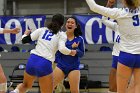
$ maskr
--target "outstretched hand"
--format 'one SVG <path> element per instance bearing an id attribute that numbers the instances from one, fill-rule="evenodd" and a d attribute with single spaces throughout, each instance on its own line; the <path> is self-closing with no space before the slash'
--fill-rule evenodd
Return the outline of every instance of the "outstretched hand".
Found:
<path id="1" fill-rule="evenodd" d="M 15 28 L 11 30 L 12 35 L 13 34 L 16 34 L 20 32 L 20 28 Z"/>
<path id="2" fill-rule="evenodd" d="M 106 7 L 113 7 L 116 1 L 117 0 L 108 0 Z"/>
<path id="3" fill-rule="evenodd" d="M 26 35 L 29 35 L 31 32 L 31 30 L 27 30 L 23 33 Z"/>

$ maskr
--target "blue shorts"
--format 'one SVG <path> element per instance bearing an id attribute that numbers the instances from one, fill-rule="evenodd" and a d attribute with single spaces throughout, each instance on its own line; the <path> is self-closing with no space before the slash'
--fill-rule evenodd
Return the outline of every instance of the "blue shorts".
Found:
<path id="1" fill-rule="evenodd" d="M 118 69 L 117 68 L 118 60 L 118 56 L 114 56 L 113 54 L 112 58 L 113 56 L 112 61 L 112 68 Z"/>
<path id="2" fill-rule="evenodd" d="M 119 57 L 119 59 L 118 59 L 120 63 L 129 67 L 134 68 L 140 68 L 140 54 L 132 54 L 124 52 L 121 51 Z"/>
<path id="3" fill-rule="evenodd" d="M 79 67 L 75 67 L 71 68 L 65 67 L 61 65 L 57 64 L 57 67 L 62 70 L 65 75 L 66 78 L 70 72 L 74 70 L 80 70 Z"/>
<path id="4" fill-rule="evenodd" d="M 40 56 L 33 54 L 31 54 L 26 65 L 26 72 L 30 75 L 40 77 L 48 75 L 52 73 L 53 71 L 52 66 L 52 62 Z"/>

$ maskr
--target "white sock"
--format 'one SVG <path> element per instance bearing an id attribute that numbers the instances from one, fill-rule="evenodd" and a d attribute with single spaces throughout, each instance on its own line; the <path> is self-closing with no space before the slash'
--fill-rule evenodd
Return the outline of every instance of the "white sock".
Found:
<path id="1" fill-rule="evenodd" d="M 118 92 L 114 92 L 108 91 L 108 93 L 116 93 Z"/>
<path id="2" fill-rule="evenodd" d="M 14 92 L 19 93 L 19 89 L 15 89 Z"/>

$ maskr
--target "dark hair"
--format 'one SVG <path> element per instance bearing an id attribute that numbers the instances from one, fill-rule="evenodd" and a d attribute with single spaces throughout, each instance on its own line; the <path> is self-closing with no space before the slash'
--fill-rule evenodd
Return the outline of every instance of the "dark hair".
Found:
<path id="1" fill-rule="evenodd" d="M 77 20 L 74 16 L 70 16 L 72 17 L 68 17 L 74 19 L 76 24 L 77 28 L 75 28 L 74 32 L 74 36 L 79 37 L 77 36 L 82 36 L 82 33 L 80 25 L 79 25 Z"/>
<path id="2" fill-rule="evenodd" d="M 49 29 L 53 32 L 51 33 L 57 34 L 60 30 L 62 26 L 64 23 L 64 16 L 61 14 L 55 14 L 52 18 L 51 23 L 47 25 L 48 29 Z"/>
<path id="3" fill-rule="evenodd" d="M 125 0 L 126 4 L 127 4 L 128 8 L 133 10 L 136 9 L 139 5 L 139 1 L 137 0 Z"/>

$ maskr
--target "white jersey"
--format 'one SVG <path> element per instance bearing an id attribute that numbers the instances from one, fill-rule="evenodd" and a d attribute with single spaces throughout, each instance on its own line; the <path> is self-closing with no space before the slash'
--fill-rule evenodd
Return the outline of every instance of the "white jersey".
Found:
<path id="1" fill-rule="evenodd" d="M 3 28 L 0 28 L 0 33 L 3 33 Z"/>
<path id="2" fill-rule="evenodd" d="M 120 51 L 119 44 L 120 38 L 118 30 L 118 26 L 116 22 L 109 21 L 107 18 L 108 17 L 103 17 L 101 21 L 103 22 L 101 23 L 103 23 L 108 27 L 112 29 L 114 32 L 115 30 L 115 35 L 114 44 L 113 48 L 112 55 L 117 56 L 119 56 Z"/>
<path id="3" fill-rule="evenodd" d="M 119 40 L 120 38 L 118 30 L 117 32 L 116 30 L 115 35 L 114 45 L 113 48 L 112 55 L 117 56 L 119 56 L 120 51 L 120 47 Z"/>
<path id="4" fill-rule="evenodd" d="M 109 8 L 101 6 L 96 4 L 94 0 L 86 0 L 91 10 L 103 15 L 114 19 L 118 21 L 117 22 L 119 26 L 119 32 L 121 40 L 120 41 L 120 50 L 128 53 L 135 54 L 140 54 L 140 8 L 138 8 L 132 11 L 127 8 Z"/>
<path id="5" fill-rule="evenodd" d="M 44 27 L 45 28 L 40 28 L 31 33 L 31 36 L 30 34 L 32 41 L 33 41 L 37 40 L 37 44 L 35 48 L 36 49 L 31 50 L 31 55 L 32 53 L 45 58 L 53 62 L 54 62 L 55 58 L 55 54 L 58 49 L 61 53 L 62 53 L 66 55 L 70 54 L 71 50 L 69 50 L 69 49 L 65 47 L 65 43 L 67 39 L 67 37 L 66 33 L 62 32 L 60 32 L 57 34 L 52 34 L 49 30 L 48 28 Z"/>

